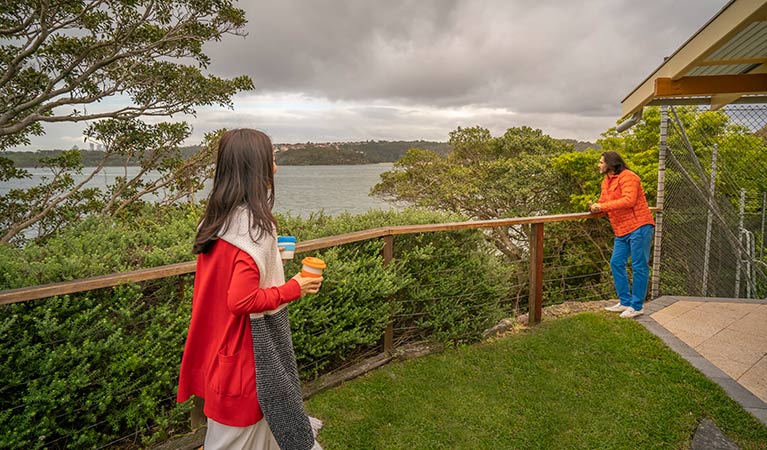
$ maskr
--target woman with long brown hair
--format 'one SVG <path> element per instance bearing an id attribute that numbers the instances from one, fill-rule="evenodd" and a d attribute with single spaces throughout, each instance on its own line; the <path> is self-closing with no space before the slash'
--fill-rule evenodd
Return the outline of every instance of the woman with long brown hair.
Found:
<path id="1" fill-rule="evenodd" d="M 274 175 L 277 169 L 270 138 L 262 132 L 250 129 L 238 129 L 224 132 L 219 143 L 213 187 L 192 248 L 198 255 L 190 326 L 180 371 L 177 401 L 184 402 L 192 395 L 204 399 L 204 412 L 208 419 L 205 449 L 259 449 L 306 450 L 320 447 L 315 441 L 316 430 L 322 424 L 308 418 L 304 409 L 289 325 L 287 304 L 306 294 L 318 292 L 323 278 L 302 277 L 299 272 L 286 283 L 276 239 L 277 223 L 271 211 L 274 203 Z"/>
<path id="2" fill-rule="evenodd" d="M 599 172 L 605 176 L 601 184 L 600 202 L 590 205 L 590 213 L 606 212 L 615 236 L 613 251 L 610 261 L 611 270 L 619 302 L 604 309 L 613 312 L 620 312 L 622 318 L 633 318 L 643 314 L 643 306 L 647 291 L 650 271 L 649 258 L 655 223 L 648 205 L 639 176 L 630 170 L 627 164 L 618 153 L 609 151 L 603 153 L 598 164 Z M 629 257 L 631 261 L 633 280 L 629 280 L 627 269 Z"/>

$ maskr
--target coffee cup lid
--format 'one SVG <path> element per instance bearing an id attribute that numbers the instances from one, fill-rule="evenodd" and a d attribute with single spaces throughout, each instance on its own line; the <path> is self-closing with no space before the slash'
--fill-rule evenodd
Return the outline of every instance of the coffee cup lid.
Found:
<path id="1" fill-rule="evenodd" d="M 312 257 L 306 257 L 302 260 L 302 264 L 306 265 L 307 266 L 319 269 L 325 269 L 326 267 L 326 263 L 322 260 L 318 258 Z"/>
<path id="2" fill-rule="evenodd" d="M 294 236 L 278 236 L 277 241 L 278 242 L 296 242 L 296 237 Z"/>

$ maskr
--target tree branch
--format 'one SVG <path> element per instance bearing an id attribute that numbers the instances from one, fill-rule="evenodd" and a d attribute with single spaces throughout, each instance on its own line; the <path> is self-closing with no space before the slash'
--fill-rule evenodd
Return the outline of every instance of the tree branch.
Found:
<path id="1" fill-rule="evenodd" d="M 103 167 L 107 158 L 106 154 L 100 161 L 98 165 L 91 174 L 65 194 L 53 200 L 38 212 L 27 219 L 18 223 L 14 224 L 7 229 L 5 233 L 0 239 L 0 243 L 7 243 L 20 232 L 43 219 L 59 204 L 66 200 L 76 193 L 98 173 Z"/>
<path id="2" fill-rule="evenodd" d="M 152 12 L 150 8 L 153 3 L 144 12 L 144 17 L 119 38 L 92 46 L 87 49 L 56 77 L 51 80 L 46 88 L 36 97 L 7 110 L 0 118 L 0 135 L 10 134 L 18 132 L 33 122 L 40 120 L 56 107 L 70 104 L 87 103 L 93 102 L 120 91 L 111 88 L 109 92 L 100 92 L 96 95 L 83 98 L 65 98 L 49 103 L 43 104 L 52 99 L 71 92 L 91 77 L 99 70 L 117 63 L 122 60 L 128 60 L 135 57 L 141 57 L 141 61 L 153 61 L 163 56 L 185 57 L 194 55 L 186 50 L 180 54 L 175 54 L 179 48 L 174 46 L 164 51 L 158 50 L 169 44 L 197 38 L 190 34 L 185 34 L 183 25 L 188 21 L 196 20 L 196 16 L 191 15 L 184 21 L 180 21 L 173 27 L 168 29 L 162 38 L 127 52 L 122 52 L 118 50 L 107 57 L 96 61 L 86 68 L 82 72 L 75 80 L 56 90 L 50 90 L 61 81 L 94 50 L 109 45 L 115 45 L 116 49 L 120 49 L 119 43 L 128 40 L 135 32 L 139 23 L 148 20 Z M 37 110 L 30 114 L 22 121 L 10 126 L 3 126 L 14 118 L 20 113 L 37 107 Z M 228 33 L 232 28 L 222 26 L 218 33 Z M 16 71 L 8 70 L 4 77 L 9 77 Z M 24 58 L 33 52 L 26 52 Z M 15 59 L 22 60 L 22 54 Z M 47 38 L 48 34 L 45 34 L 42 38 Z M 34 49 L 39 48 L 39 42 Z M 115 81 L 114 86 L 120 86 Z M 170 113 L 181 111 L 177 109 Z M 14 67 L 18 68 L 18 61 Z M 85 117 L 77 120 L 86 120 Z"/>

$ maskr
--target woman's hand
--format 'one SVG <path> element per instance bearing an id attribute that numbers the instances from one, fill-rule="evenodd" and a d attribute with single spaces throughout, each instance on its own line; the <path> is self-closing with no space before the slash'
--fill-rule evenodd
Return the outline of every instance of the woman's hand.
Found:
<path id="1" fill-rule="evenodd" d="M 300 272 L 291 278 L 298 282 L 301 289 L 301 294 L 302 298 L 305 294 L 316 294 L 320 288 L 323 277 L 303 277 Z"/>
<path id="2" fill-rule="evenodd" d="M 602 211 L 601 209 L 601 205 L 598 203 L 593 203 L 589 202 L 589 208 L 591 213 L 598 213 Z"/>

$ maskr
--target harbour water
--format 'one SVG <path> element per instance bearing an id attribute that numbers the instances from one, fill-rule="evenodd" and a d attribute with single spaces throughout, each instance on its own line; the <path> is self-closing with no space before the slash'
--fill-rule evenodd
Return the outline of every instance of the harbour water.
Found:
<path id="1" fill-rule="evenodd" d="M 306 217 L 311 213 L 323 210 L 326 214 L 333 215 L 343 212 L 355 214 L 363 213 L 372 209 L 392 209 L 393 205 L 368 195 L 372 187 L 380 181 L 380 174 L 391 169 L 394 164 L 384 164 L 324 166 L 279 166 L 275 178 L 276 192 L 275 211 Z"/>
<path id="2" fill-rule="evenodd" d="M 391 169 L 394 164 L 388 163 L 365 165 L 311 166 L 279 166 L 275 179 L 276 200 L 274 211 L 281 213 L 288 213 L 306 218 L 311 214 L 322 211 L 329 215 L 336 215 L 343 212 L 358 214 L 374 209 L 392 209 L 393 205 L 368 195 L 371 188 L 380 181 L 380 174 Z M 50 172 L 43 169 L 26 169 L 32 174 L 31 178 L 0 182 L 0 197 L 14 188 L 26 188 L 40 184 L 45 177 L 51 178 Z M 117 167 L 106 167 L 87 184 L 88 187 L 104 187 L 113 182 L 116 177 L 126 175 L 125 169 Z M 127 176 L 136 175 L 138 167 L 128 167 Z M 205 189 L 197 194 L 203 199 L 208 193 L 210 181 Z M 86 167 L 82 174 L 91 173 Z"/>

